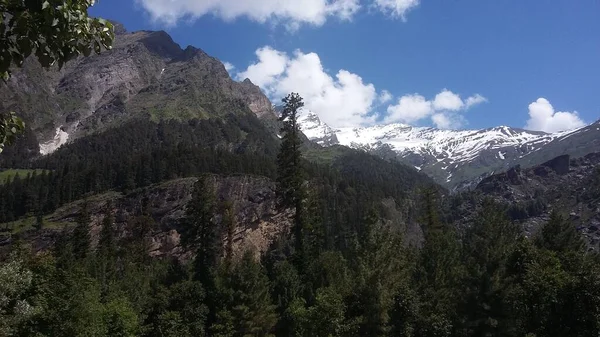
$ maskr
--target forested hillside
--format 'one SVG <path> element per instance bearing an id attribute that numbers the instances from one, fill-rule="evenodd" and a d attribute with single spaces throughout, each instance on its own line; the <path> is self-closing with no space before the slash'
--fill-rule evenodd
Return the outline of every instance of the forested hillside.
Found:
<path id="1" fill-rule="evenodd" d="M 249 81 L 236 82 L 230 78 L 222 63 L 192 46 L 182 50 L 165 32 L 126 32 L 121 27 L 103 26 L 117 33 L 113 50 L 86 58 L 75 53 L 61 70 L 48 63 L 49 72 L 40 76 L 41 67 L 31 59 L 17 66 L 2 93 L 2 108 L 16 110 L 28 123 L 22 135 L 8 138 L 0 159 L 0 336 L 106 337 L 119 336 L 169 337 L 364 336 L 504 336 L 527 337 L 598 336 L 600 332 L 600 258 L 598 254 L 600 199 L 600 156 L 594 153 L 578 159 L 562 157 L 529 169 L 513 168 L 485 179 L 473 190 L 454 195 L 415 168 L 343 146 L 322 147 L 308 142 L 297 121 L 304 99 L 294 92 L 284 98 L 278 117 L 268 99 Z M 41 9 L 63 10 L 46 2 Z M 3 133 L 18 134 L 17 130 L 2 128 Z"/>
<path id="2" fill-rule="evenodd" d="M 300 138 L 290 138 L 294 127 L 283 128 L 283 139 L 272 136 L 256 117 L 231 115 L 225 118 L 172 122 L 138 121 L 78 140 L 39 160 L 22 162 L 32 173 L 12 176 L 1 186 L 4 227 L 5 262 L 1 267 L 6 298 L 2 304 L 1 325 L 7 335 L 86 336 L 484 336 L 593 336 L 600 329 L 600 278 L 597 257 L 570 222 L 555 211 L 534 235 L 526 233 L 504 201 L 475 192 L 451 197 L 427 177 L 407 167 L 346 148 L 313 149 L 304 147 Z M 474 206 L 461 211 L 467 214 L 454 219 L 446 207 L 456 203 Z M 292 170 L 284 169 L 292 159 L 290 143 L 301 157 Z M 289 202 L 277 202 L 287 185 Z M 195 176 L 200 178 L 178 182 L 169 180 Z M 562 165 L 548 165 L 549 169 L 561 172 Z M 577 165 L 596 165 L 591 160 Z M 481 191 L 490 183 L 483 181 Z"/>

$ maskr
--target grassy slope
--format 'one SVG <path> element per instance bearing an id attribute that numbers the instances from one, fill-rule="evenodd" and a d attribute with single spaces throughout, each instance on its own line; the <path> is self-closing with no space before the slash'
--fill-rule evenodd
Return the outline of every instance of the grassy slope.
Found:
<path id="1" fill-rule="evenodd" d="M 8 169 L 6 170 L 0 171 L 0 185 L 5 184 L 8 178 L 14 179 L 13 178 L 14 176 L 18 174 L 20 178 L 24 178 L 29 174 L 42 174 L 44 170 L 40 169 L 30 170 L 32 169 Z"/>

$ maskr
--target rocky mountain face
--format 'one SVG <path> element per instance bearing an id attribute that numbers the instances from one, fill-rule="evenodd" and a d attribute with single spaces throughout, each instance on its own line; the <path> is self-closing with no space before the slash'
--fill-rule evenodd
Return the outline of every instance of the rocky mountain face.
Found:
<path id="1" fill-rule="evenodd" d="M 109 201 L 112 206 L 111 210 L 118 239 L 128 238 L 132 230 L 128 222 L 142 214 L 142 208 L 146 209 L 147 215 L 156 222 L 149 241 L 151 257 L 172 256 L 187 260 L 191 253 L 181 246 L 182 220 L 185 215 L 186 206 L 192 197 L 193 186 L 198 178 L 181 178 L 154 185 L 125 194 L 113 191 L 96 195 L 64 205 L 51 214 L 44 217 L 47 227 L 41 230 L 28 229 L 21 232 L 20 238 L 31 243 L 36 251 L 43 251 L 51 248 L 63 230 L 72 230 L 84 204 L 91 217 L 90 230 L 93 247 L 97 244 Z M 235 226 L 233 244 L 234 256 L 240 256 L 247 250 L 254 252 L 257 258 L 266 251 L 275 240 L 289 232 L 292 226 L 294 212 L 289 209 L 280 209 L 275 191 L 276 185 L 274 181 L 265 177 L 241 174 L 228 176 L 212 175 L 208 177 L 215 188 L 217 201 L 229 201 L 232 205 Z M 405 209 L 399 206 L 393 198 L 385 198 L 380 201 L 380 206 L 383 212 L 381 221 L 403 233 L 407 244 L 419 244 L 423 238 L 420 226 L 414 221 L 408 221 Z M 0 255 L 9 249 L 14 237 L 0 234 Z M 221 224 L 221 215 L 215 215 L 224 248 L 227 242 L 226 229 Z"/>
<path id="2" fill-rule="evenodd" d="M 570 154 L 580 156 L 594 151 L 600 147 L 600 121 L 580 129 L 551 134 L 502 126 L 483 130 L 443 130 L 427 127 L 415 127 L 403 124 L 393 124 L 356 128 L 332 128 L 321 121 L 315 113 L 306 110 L 301 119 L 302 131 L 312 140 L 324 146 L 329 146 L 339 144 L 373 153 L 385 158 L 396 159 L 410 165 L 434 178 L 441 185 L 457 190 L 473 187 L 485 177 L 518 164 L 528 167 L 562 154 Z"/>
<path id="3" fill-rule="evenodd" d="M 541 164 L 528 168 L 517 165 L 502 173 L 490 176 L 482 180 L 473 191 L 456 196 L 449 208 L 449 213 L 454 213 L 455 220 L 465 222 L 476 213 L 474 211 L 477 207 L 477 201 L 485 197 L 490 197 L 506 205 L 509 217 L 513 220 L 521 223 L 525 232 L 533 236 L 541 226 L 547 222 L 552 211 L 557 211 L 576 227 L 588 241 L 592 249 L 600 250 L 600 153 L 592 153 L 582 157 L 573 158 L 568 155 L 563 155 Z"/>
<path id="4" fill-rule="evenodd" d="M 46 155 L 68 141 L 116 125 L 132 118 L 141 117 L 157 120 L 165 118 L 182 120 L 198 117 L 218 116 L 233 112 L 240 113 L 253 113 L 262 118 L 275 119 L 271 103 L 258 87 L 249 81 L 237 82 L 231 79 L 223 64 L 199 49 L 189 46 L 182 50 L 165 31 L 142 31 L 127 33 L 121 25 L 117 25 L 116 37 L 113 49 L 85 58 L 79 58 L 70 62 L 62 69 L 43 70 L 34 60 L 28 60 L 23 68 L 15 70 L 8 84 L 0 92 L 0 109 L 18 112 L 23 117 L 38 139 L 41 153 Z"/>
<path id="5" fill-rule="evenodd" d="M 142 205 L 146 204 L 148 214 L 156 223 L 150 245 L 150 254 L 154 256 L 170 255 L 185 258 L 187 253 L 180 244 L 181 220 L 184 216 L 187 203 L 191 200 L 191 193 L 197 178 L 184 178 L 166 182 L 126 194 L 112 192 L 96 195 L 87 199 L 87 208 L 91 216 L 91 234 L 94 242 L 97 242 L 105 215 L 108 202 L 112 202 L 113 207 L 111 211 L 115 221 L 115 227 L 120 237 L 125 237 L 131 233 L 127 221 L 140 214 Z M 234 253 L 238 254 L 248 249 L 258 254 L 265 251 L 274 239 L 288 231 L 291 226 L 293 211 L 282 211 L 278 208 L 274 182 L 264 177 L 244 175 L 236 176 L 210 176 L 215 187 L 217 200 L 227 200 L 232 203 L 235 219 Z M 61 224 L 58 228 L 26 232 L 27 240 L 33 242 L 37 250 L 42 250 L 52 245 L 63 226 L 73 227 L 85 201 L 81 200 L 63 206 L 45 218 L 48 223 Z M 226 242 L 225 229 L 221 228 L 224 246 Z M 217 217 L 216 222 L 220 223 L 221 219 Z M 5 240 L 4 244 L 11 243 Z"/>

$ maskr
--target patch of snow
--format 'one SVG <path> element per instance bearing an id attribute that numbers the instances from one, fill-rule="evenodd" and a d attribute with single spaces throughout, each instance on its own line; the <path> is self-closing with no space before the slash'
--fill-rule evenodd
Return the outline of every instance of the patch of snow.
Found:
<path id="1" fill-rule="evenodd" d="M 498 154 L 499 158 L 503 160 L 505 160 L 504 153 L 503 155 L 502 151 L 499 151 Z"/>
<path id="2" fill-rule="evenodd" d="M 162 68 L 160 75 L 162 75 L 164 73 L 165 69 L 166 68 Z"/>
<path id="3" fill-rule="evenodd" d="M 418 166 L 414 166 L 417 171 L 421 171 L 422 169 L 422 167 Z"/>
<path id="4" fill-rule="evenodd" d="M 56 132 L 54 138 L 46 142 L 39 144 L 40 150 L 40 154 L 45 155 L 49 154 L 53 152 L 68 141 L 69 134 L 62 129 L 62 125 L 56 129 Z"/>

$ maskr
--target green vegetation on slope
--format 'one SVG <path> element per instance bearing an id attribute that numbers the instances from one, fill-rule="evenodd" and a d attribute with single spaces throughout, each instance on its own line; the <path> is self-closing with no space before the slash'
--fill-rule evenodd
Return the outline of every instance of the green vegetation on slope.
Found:
<path id="1" fill-rule="evenodd" d="M 26 178 L 28 174 L 29 175 L 36 175 L 41 174 L 46 170 L 40 169 L 8 169 L 0 171 L 0 184 L 6 184 L 8 179 L 12 181 L 15 177 L 17 174 L 22 179 Z"/>

